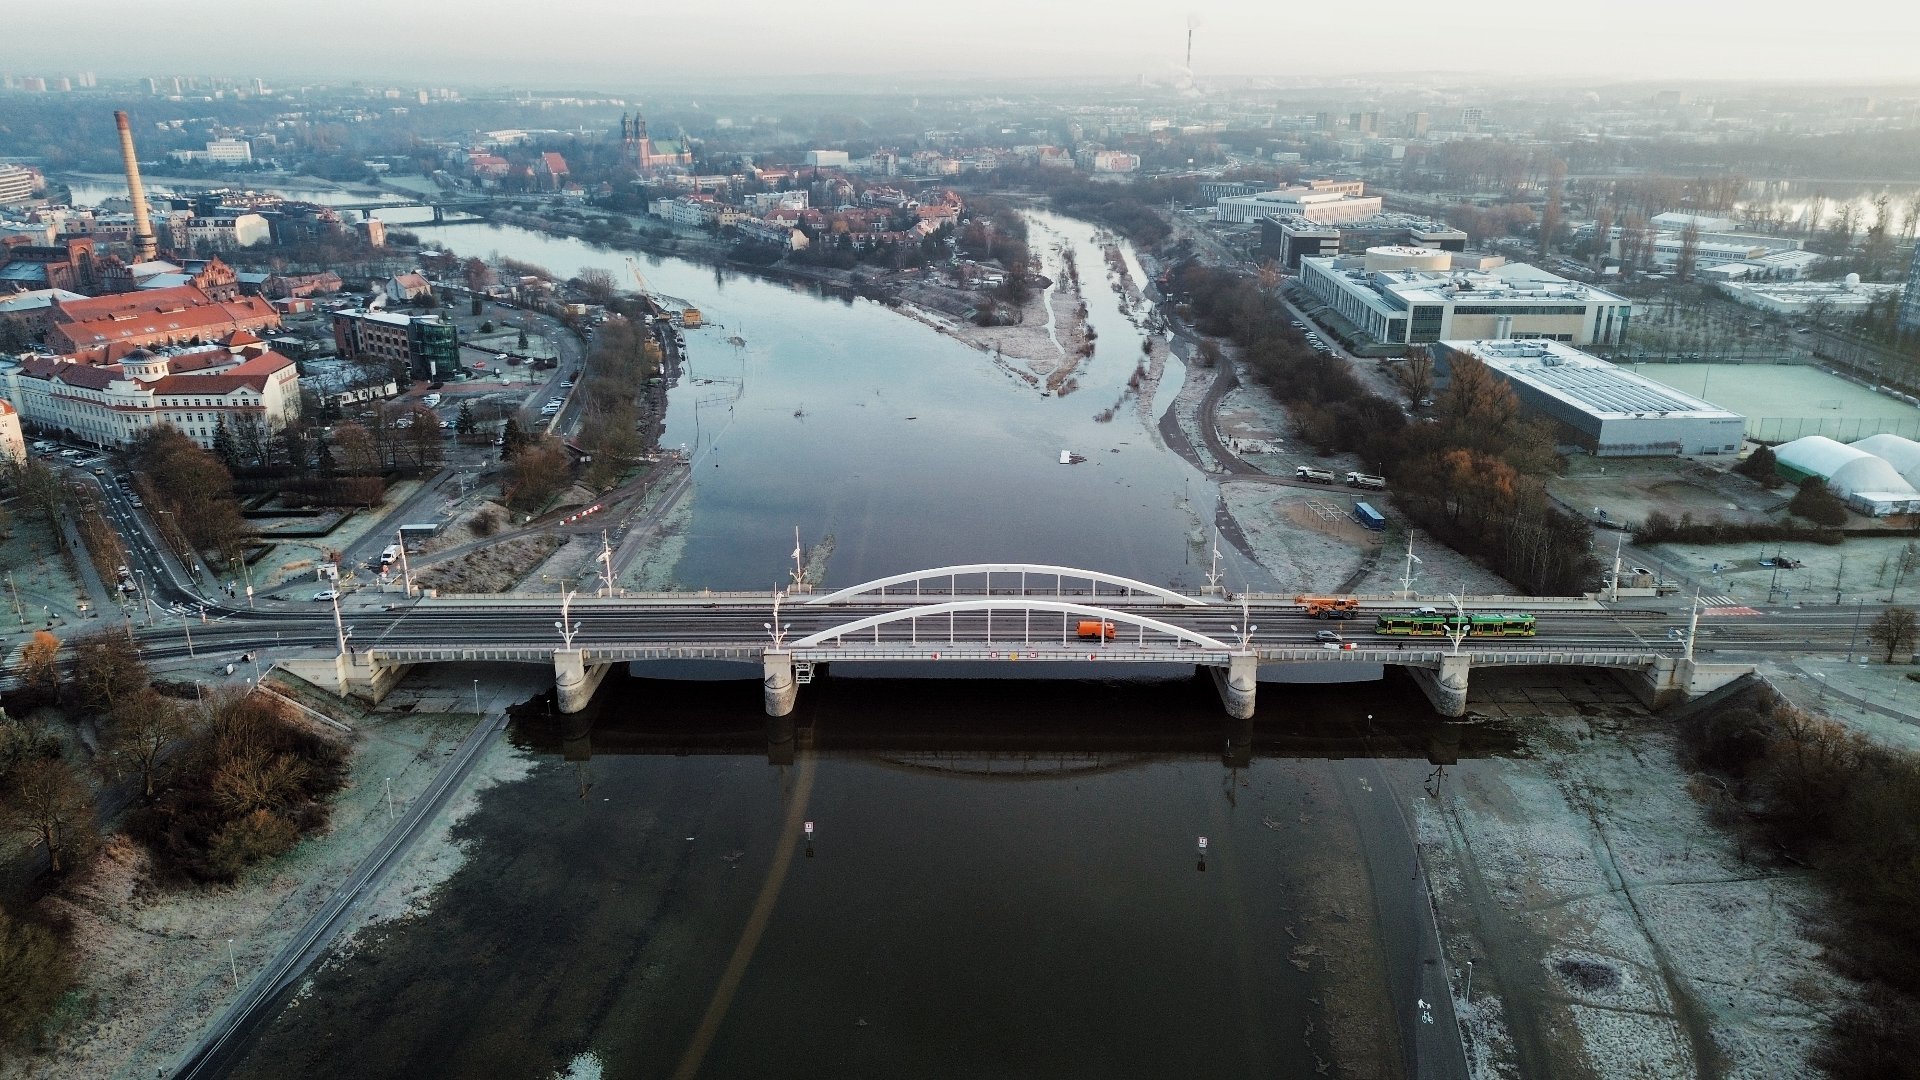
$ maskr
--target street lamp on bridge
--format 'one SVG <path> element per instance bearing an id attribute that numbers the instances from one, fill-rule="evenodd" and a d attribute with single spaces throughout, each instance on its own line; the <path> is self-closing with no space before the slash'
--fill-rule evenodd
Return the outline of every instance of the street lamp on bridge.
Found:
<path id="1" fill-rule="evenodd" d="M 553 623 L 563 639 L 563 646 L 566 650 L 571 651 L 573 638 L 581 629 L 582 623 L 570 620 L 570 604 L 574 591 L 570 590 L 562 594 L 561 611 L 561 619 Z"/>

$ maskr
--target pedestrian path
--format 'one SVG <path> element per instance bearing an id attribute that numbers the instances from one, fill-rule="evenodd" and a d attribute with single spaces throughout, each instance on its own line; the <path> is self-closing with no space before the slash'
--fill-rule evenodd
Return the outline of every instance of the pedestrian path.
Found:
<path id="1" fill-rule="evenodd" d="M 1730 595 L 1705 595 L 1698 598 L 1700 602 L 1708 608 L 1727 608 L 1737 606 L 1737 601 Z"/>

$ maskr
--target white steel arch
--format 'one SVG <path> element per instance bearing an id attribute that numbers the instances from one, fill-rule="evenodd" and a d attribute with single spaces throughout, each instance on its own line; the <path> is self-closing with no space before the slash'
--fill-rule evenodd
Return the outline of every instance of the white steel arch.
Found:
<path id="1" fill-rule="evenodd" d="M 1054 577 L 1063 583 L 1068 579 L 1080 579 L 1117 586 L 1160 598 L 1174 604 L 1189 606 L 1205 606 L 1204 602 L 1167 588 L 1112 574 L 1057 565 L 1037 564 L 992 563 L 956 565 L 900 574 L 877 579 L 804 601 L 807 605 L 822 605 L 836 603 L 899 584 L 976 574 L 989 575 L 997 573 L 1029 574 Z"/>
<path id="2" fill-rule="evenodd" d="M 1196 644 L 1202 648 L 1228 654 L 1236 651 L 1233 646 L 1198 632 L 1153 618 L 1120 610 L 1066 602 L 1034 599 L 1006 598 L 946 602 L 899 609 L 866 617 L 795 640 L 788 648 L 796 649 L 820 647 L 830 640 L 891 623 L 948 614 L 1002 611 L 1043 612 L 1082 616 L 1145 628 Z"/>

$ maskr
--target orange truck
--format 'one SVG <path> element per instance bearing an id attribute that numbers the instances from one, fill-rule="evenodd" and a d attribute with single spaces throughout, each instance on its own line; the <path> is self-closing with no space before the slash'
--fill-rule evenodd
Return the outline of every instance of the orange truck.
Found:
<path id="1" fill-rule="evenodd" d="M 1078 623 L 1077 633 L 1079 638 L 1084 639 L 1113 640 L 1117 632 L 1114 623 L 1107 621 L 1083 620 Z"/>
<path id="2" fill-rule="evenodd" d="M 1323 619 L 1346 619 L 1355 617 L 1359 611 L 1359 604 L 1356 597 L 1348 596 L 1310 596 L 1302 595 L 1295 598 L 1307 617 Z"/>

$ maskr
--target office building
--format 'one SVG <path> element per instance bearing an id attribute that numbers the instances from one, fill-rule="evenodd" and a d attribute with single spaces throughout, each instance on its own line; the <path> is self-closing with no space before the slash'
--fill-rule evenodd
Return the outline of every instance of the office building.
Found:
<path id="1" fill-rule="evenodd" d="M 343 359 L 355 361 L 373 359 L 404 367 L 413 380 L 442 380 L 461 368 L 457 327 L 438 318 L 381 311 L 350 310 L 334 313 L 333 328 L 337 352 Z"/>
<path id="2" fill-rule="evenodd" d="M 1617 457 L 1736 454 L 1744 439 L 1745 418 L 1558 342 L 1501 340 L 1464 341 L 1446 340 L 1435 349 L 1436 375 L 1446 378 L 1458 356 L 1478 358 L 1511 387 L 1525 410 L 1555 422 L 1563 439 L 1581 446 L 1596 457 Z"/>
<path id="3" fill-rule="evenodd" d="M 33 197 L 35 182 L 34 172 L 24 167 L 10 164 L 0 164 L 0 204 L 18 203 L 30 201 Z"/>
<path id="4" fill-rule="evenodd" d="M 1229 223 L 1255 223 L 1270 215 L 1296 217 L 1320 224 L 1334 224 L 1372 217 L 1382 213 L 1383 201 L 1379 196 L 1365 196 L 1363 182 L 1320 180 L 1298 186 L 1216 199 L 1216 220 Z"/>
<path id="5" fill-rule="evenodd" d="M 1371 251 L 1361 256 L 1306 258 L 1300 262 L 1300 283 L 1309 292 L 1372 341 L 1385 344 L 1410 344 L 1445 340 L 1546 339 L 1581 345 L 1624 341 L 1632 304 L 1611 292 L 1558 277 L 1526 263 L 1509 263 L 1492 269 L 1411 269 L 1403 252 Z"/>
<path id="6" fill-rule="evenodd" d="M 1286 269 L 1296 270 L 1303 258 L 1359 253 L 1378 246 L 1414 246 L 1452 252 L 1464 252 L 1469 236 L 1463 231 L 1430 219 L 1401 214 L 1383 214 L 1339 224 L 1325 224 L 1294 216 L 1270 216 L 1261 220 L 1260 259 L 1275 261 Z"/>

